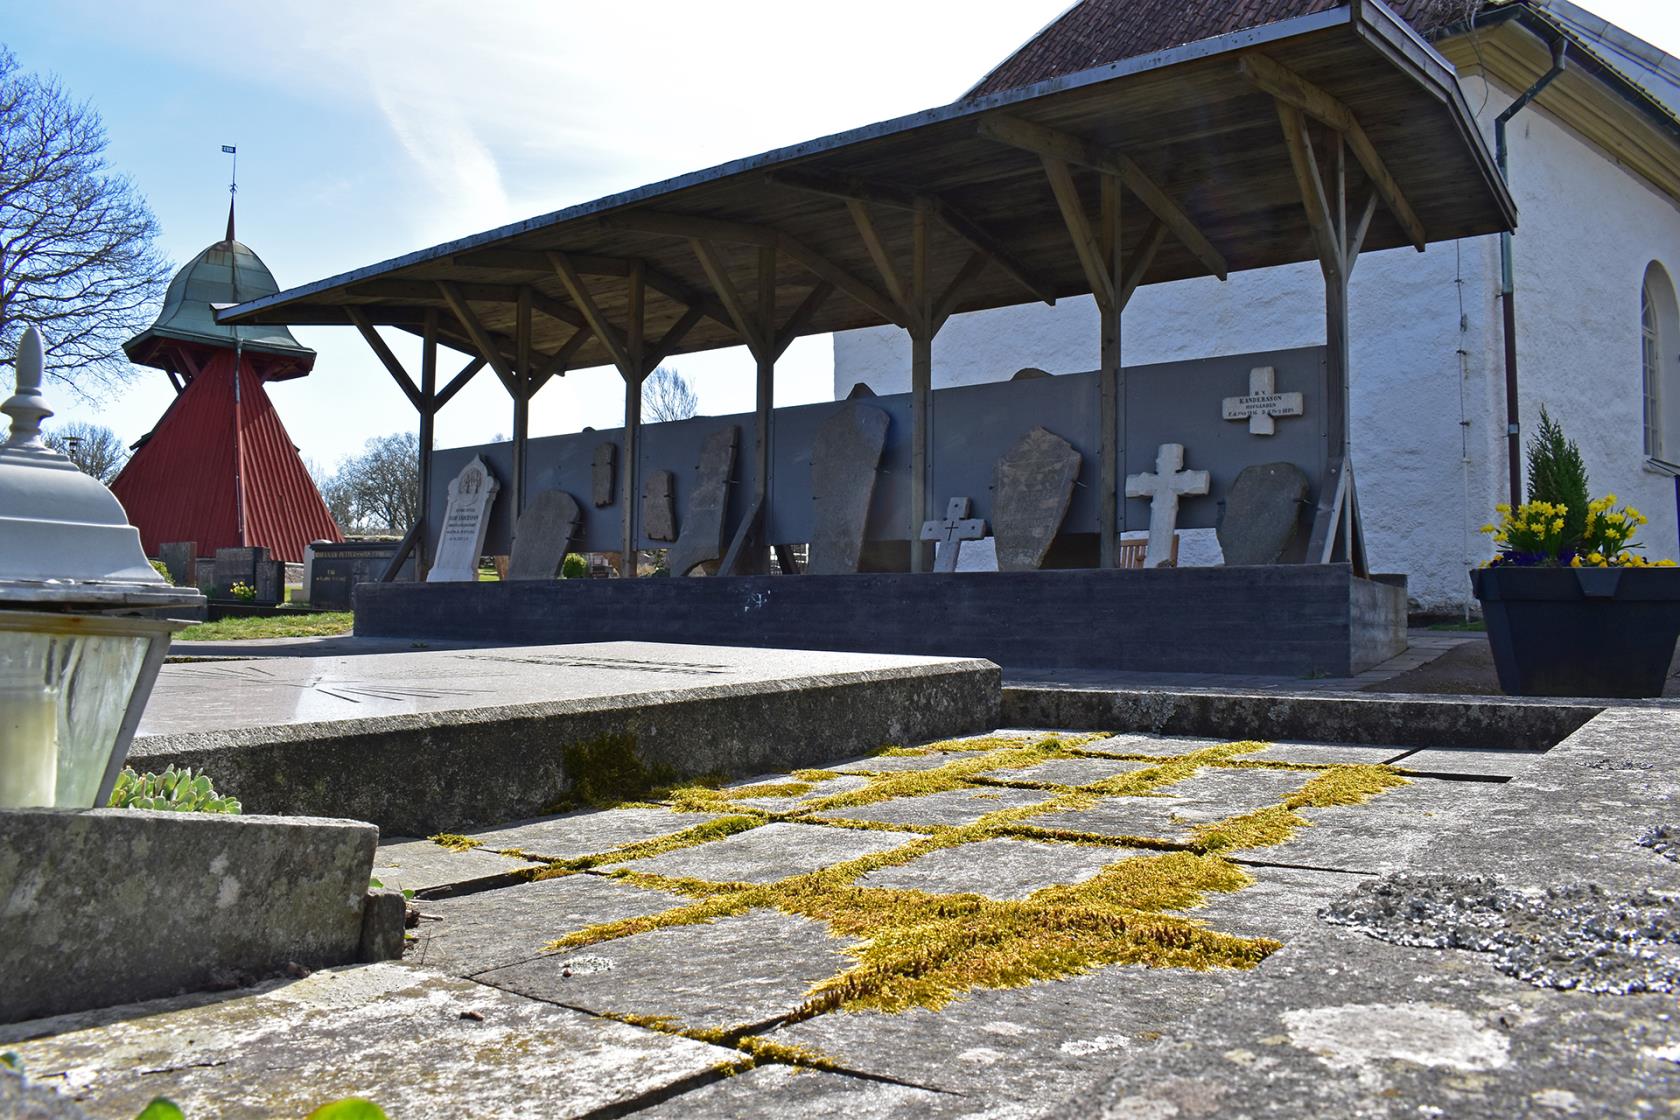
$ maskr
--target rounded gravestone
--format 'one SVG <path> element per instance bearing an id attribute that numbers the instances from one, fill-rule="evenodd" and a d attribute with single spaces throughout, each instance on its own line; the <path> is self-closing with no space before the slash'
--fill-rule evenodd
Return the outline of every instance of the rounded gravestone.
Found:
<path id="1" fill-rule="evenodd" d="M 1299 530 L 1301 514 L 1309 489 L 1309 480 L 1305 473 L 1293 463 L 1278 462 L 1247 466 L 1237 476 L 1226 497 L 1224 515 L 1216 532 L 1227 566 L 1277 564 L 1289 549 Z"/>

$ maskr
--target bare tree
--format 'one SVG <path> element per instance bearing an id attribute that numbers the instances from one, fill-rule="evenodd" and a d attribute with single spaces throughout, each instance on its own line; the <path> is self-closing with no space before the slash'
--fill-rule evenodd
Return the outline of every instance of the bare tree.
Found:
<path id="1" fill-rule="evenodd" d="M 674 368 L 659 365 L 643 382 L 643 419 L 648 422 L 660 422 L 687 419 L 698 413 L 698 398 L 687 380 Z"/>
<path id="2" fill-rule="evenodd" d="M 315 471 L 317 485 L 336 523 L 346 532 L 402 534 L 419 519 L 418 437 L 408 432 L 368 439 L 364 453 L 344 459 L 334 474 L 324 478 Z"/>
<path id="3" fill-rule="evenodd" d="M 128 451 L 118 436 L 110 428 L 83 422 L 73 422 L 57 426 L 42 436 L 49 446 L 67 456 L 79 469 L 107 485 L 116 477 L 127 461 Z"/>
<path id="4" fill-rule="evenodd" d="M 47 374 L 89 399 L 120 384 L 133 374 L 119 344 L 151 323 L 150 308 L 161 297 L 170 269 L 156 247 L 157 226 L 147 204 L 129 180 L 111 171 L 104 160 L 107 142 L 101 118 L 89 103 L 74 101 L 53 78 L 22 73 L 12 52 L 0 45 L 0 364 L 10 365 L 24 326 L 37 325 L 47 344 Z"/>

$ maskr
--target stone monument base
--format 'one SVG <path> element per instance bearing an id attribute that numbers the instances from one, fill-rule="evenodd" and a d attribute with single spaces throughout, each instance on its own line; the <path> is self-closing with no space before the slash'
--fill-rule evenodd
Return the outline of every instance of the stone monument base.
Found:
<path id="1" fill-rule="evenodd" d="M 748 577 L 363 586 L 356 592 L 356 635 L 524 643 L 630 640 L 987 658 L 1007 667 L 1053 667 L 1290 676 L 1352 676 L 1406 649 L 1406 592 L 1403 578 L 1357 579 L 1346 564 L 1168 569 Z"/>

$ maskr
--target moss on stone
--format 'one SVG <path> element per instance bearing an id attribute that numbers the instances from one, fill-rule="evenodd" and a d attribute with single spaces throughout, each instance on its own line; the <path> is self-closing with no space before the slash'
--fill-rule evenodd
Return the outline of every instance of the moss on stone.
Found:
<path id="1" fill-rule="evenodd" d="M 638 755 L 636 739 L 631 733 L 603 735 L 586 741 L 568 744 L 562 748 L 562 758 L 573 802 L 598 808 L 618 807 L 629 801 L 641 800 L 671 784 L 678 775 L 668 766 L 650 766 Z"/>
<path id="2" fill-rule="evenodd" d="M 441 833 L 427 837 L 430 841 L 452 851 L 461 852 L 471 851 L 482 846 L 483 841 L 465 835 L 445 833 Z"/>

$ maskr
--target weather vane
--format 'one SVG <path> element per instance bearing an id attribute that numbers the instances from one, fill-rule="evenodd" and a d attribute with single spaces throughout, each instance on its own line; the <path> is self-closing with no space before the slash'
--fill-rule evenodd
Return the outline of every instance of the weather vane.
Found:
<path id="1" fill-rule="evenodd" d="M 233 157 L 230 179 L 230 195 L 235 194 L 237 190 L 237 146 L 224 144 L 220 146 L 222 152 Z"/>

